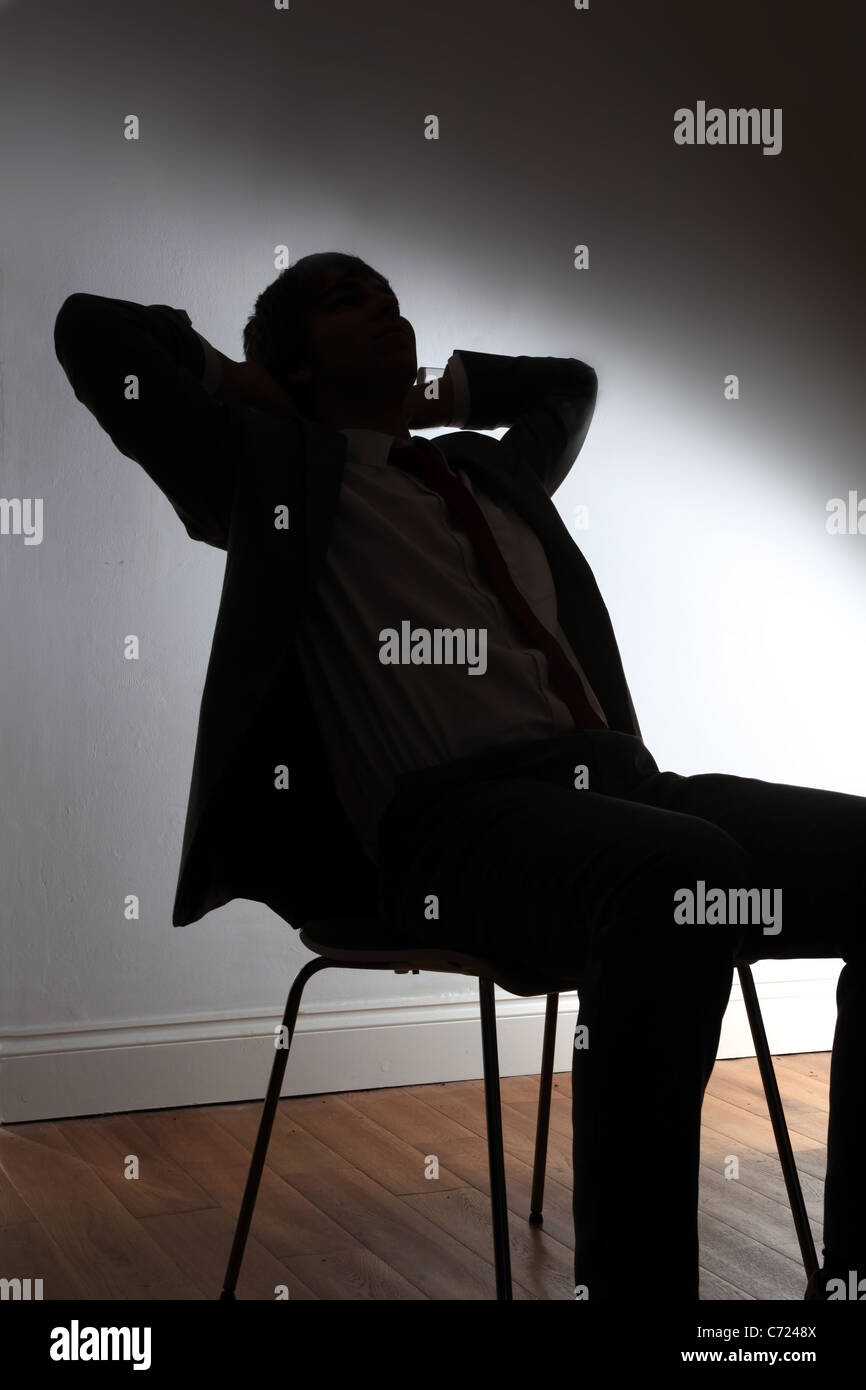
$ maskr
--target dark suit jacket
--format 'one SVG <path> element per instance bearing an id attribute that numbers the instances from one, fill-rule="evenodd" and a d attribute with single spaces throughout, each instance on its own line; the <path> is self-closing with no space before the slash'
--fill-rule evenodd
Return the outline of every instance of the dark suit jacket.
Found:
<path id="1" fill-rule="evenodd" d="M 314 916 L 376 912 L 379 874 L 362 850 L 335 793 L 330 768 L 296 654 L 296 632 L 325 560 L 346 454 L 346 438 L 333 428 L 298 417 L 281 417 L 208 394 L 201 383 L 205 359 L 200 341 L 179 310 L 76 292 L 63 303 L 55 323 L 55 350 L 77 398 L 88 407 L 122 453 L 138 462 L 166 495 L 192 538 L 227 551 L 226 569 L 203 693 L 172 925 L 185 926 L 238 896 L 265 903 L 297 928 Z M 550 499 L 583 445 L 595 405 L 598 378 L 592 368 L 575 359 L 512 357 L 460 349 L 471 393 L 466 429 L 435 437 L 447 460 L 470 473 L 474 483 L 509 502 L 534 529 L 545 549 L 556 585 L 559 619 L 613 727 L 640 736 L 610 619 L 590 569 Z M 140 381 L 140 399 L 125 400 L 125 379 L 133 373 Z M 274 527 L 274 508 L 289 507 L 289 529 Z M 276 766 L 288 767 L 289 788 L 274 788 Z M 509 426 L 501 440 L 474 431 Z"/>

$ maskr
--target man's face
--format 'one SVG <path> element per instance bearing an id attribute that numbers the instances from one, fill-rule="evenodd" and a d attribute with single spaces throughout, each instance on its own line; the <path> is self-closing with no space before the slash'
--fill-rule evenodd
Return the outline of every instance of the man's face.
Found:
<path id="1" fill-rule="evenodd" d="M 389 396 L 400 400 L 417 377 L 415 336 L 411 324 L 400 315 L 398 301 L 386 278 L 371 269 L 359 271 L 349 267 L 332 267 L 326 273 L 317 289 L 309 317 L 309 349 L 315 373 L 325 375 L 333 386 L 344 384 L 380 397 Z"/>

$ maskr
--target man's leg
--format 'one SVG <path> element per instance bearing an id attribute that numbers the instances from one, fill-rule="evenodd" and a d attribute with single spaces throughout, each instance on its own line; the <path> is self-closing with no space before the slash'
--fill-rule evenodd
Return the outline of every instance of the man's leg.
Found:
<path id="1" fill-rule="evenodd" d="M 460 781 L 432 797 L 411 795 L 411 780 L 383 823 L 379 854 L 384 886 L 383 914 L 410 941 L 454 946 L 556 972 L 558 967 L 580 980 L 580 1012 L 573 1061 L 575 1280 L 593 1300 L 698 1298 L 697 1212 L 701 1101 L 713 1064 L 732 979 L 733 935 L 723 929 L 699 930 L 674 923 L 674 892 L 699 876 L 736 887 L 748 872 L 743 851 L 723 830 L 703 820 L 574 786 L 575 749 L 559 748 L 481 781 Z M 594 752 L 590 786 L 622 792 L 656 764 L 643 750 L 638 773 L 623 756 L 623 744 L 610 735 Z M 438 918 L 428 920 L 430 894 L 438 900 Z"/>
<path id="2" fill-rule="evenodd" d="M 643 803 L 704 818 L 736 838 L 750 854 L 754 876 L 742 885 L 782 889 L 782 925 L 777 935 L 765 934 L 761 925 L 753 925 L 744 933 L 743 959 L 842 958 L 845 962 L 837 984 L 837 1020 L 832 1052 L 823 1239 L 825 1271 L 847 1278 L 849 1269 L 866 1278 L 866 1178 L 861 1137 L 866 1131 L 866 927 L 864 916 L 864 868 L 866 861 L 866 797 L 718 774 L 683 777 L 669 772 L 647 778 L 631 792 Z"/>
<path id="3" fill-rule="evenodd" d="M 733 940 L 728 931 L 673 924 L 674 893 L 699 877 L 732 886 L 742 881 L 745 863 L 735 842 L 691 840 L 679 822 L 651 829 L 652 842 L 668 846 L 616 876 L 618 901 L 609 905 L 594 934 L 588 966 L 580 977 L 578 1018 L 572 1068 L 574 1146 L 575 1295 L 597 1302 L 698 1300 L 699 1294 L 698 1212 L 701 1104 L 715 1061 L 733 974 Z"/>

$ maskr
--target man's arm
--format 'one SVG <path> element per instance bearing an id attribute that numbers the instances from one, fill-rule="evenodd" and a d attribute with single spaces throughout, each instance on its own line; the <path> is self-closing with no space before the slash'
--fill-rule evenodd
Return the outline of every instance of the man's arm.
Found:
<path id="1" fill-rule="evenodd" d="M 133 302 L 77 292 L 66 299 L 57 316 L 54 329 L 55 351 L 77 398 L 85 404 L 122 454 L 138 462 L 169 499 L 191 538 L 225 549 L 247 413 L 240 399 L 224 399 L 208 363 L 204 340 L 194 331 L 185 312 L 165 305 L 144 306 Z M 138 399 L 128 399 L 127 377 L 137 377 Z"/>
<path id="2" fill-rule="evenodd" d="M 597 398 L 598 380 L 594 369 L 578 359 L 503 355 L 459 350 L 459 359 L 468 379 L 468 410 L 462 426 L 470 430 L 486 430 L 509 426 L 499 446 L 514 457 L 517 465 L 528 462 L 550 497 L 557 490 L 577 458 L 591 423 Z"/>
<path id="3" fill-rule="evenodd" d="M 299 414 L 297 407 L 289 395 L 262 365 L 252 361 L 234 361 L 210 344 L 200 333 L 195 332 L 203 348 L 205 365 L 201 383 L 206 391 L 238 404 L 297 418 Z"/>

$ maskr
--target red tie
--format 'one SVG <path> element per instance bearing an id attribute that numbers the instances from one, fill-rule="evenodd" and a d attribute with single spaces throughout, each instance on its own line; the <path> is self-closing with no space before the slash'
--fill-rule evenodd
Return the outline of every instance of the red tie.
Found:
<path id="1" fill-rule="evenodd" d="M 578 728 L 609 728 L 607 722 L 599 717 L 589 702 L 580 675 L 556 639 L 539 620 L 513 581 L 504 558 L 485 518 L 473 495 L 447 467 L 438 450 L 425 439 L 415 437 L 408 447 L 392 447 L 388 460 L 415 475 L 444 498 L 461 520 L 501 598 L 547 659 L 551 682 L 556 692 L 568 706 Z"/>

